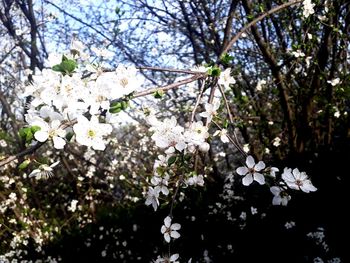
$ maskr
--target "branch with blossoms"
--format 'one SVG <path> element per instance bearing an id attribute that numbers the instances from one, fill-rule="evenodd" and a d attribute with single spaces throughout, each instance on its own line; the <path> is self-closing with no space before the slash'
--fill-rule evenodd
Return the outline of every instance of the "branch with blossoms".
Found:
<path id="1" fill-rule="evenodd" d="M 242 177 L 242 185 L 248 186 L 255 182 L 261 185 L 269 185 L 273 196 L 272 205 L 287 205 L 291 198 L 290 190 L 300 190 L 306 193 L 317 191 L 306 174 L 296 169 L 284 168 L 282 174 L 278 176 L 279 169 L 275 167 L 267 167 L 263 161 L 255 162 L 254 157 L 245 153 L 235 132 L 233 115 L 224 91 L 236 83 L 229 68 L 224 69 L 220 66 L 214 65 L 192 70 L 166 69 L 142 66 L 138 69 L 190 74 L 192 76 L 168 85 L 139 91 L 136 90 L 142 84 L 136 68 L 119 65 L 115 71 L 105 71 L 101 64 L 88 62 L 82 42 L 74 41 L 70 52 L 63 55 L 50 55 L 49 62 L 51 68 L 42 70 L 39 74 L 33 76 L 33 82 L 25 88 L 24 97 L 32 97 L 26 116 L 27 127 L 21 129 L 19 134 L 29 147 L 22 152 L 4 159 L 0 161 L 0 167 L 28 154 L 32 154 L 47 142 L 52 143 L 54 148 L 58 150 L 64 149 L 66 144 L 75 141 L 79 145 L 99 151 L 105 150 L 108 136 L 112 134 L 114 117 L 120 112 L 127 109 L 131 100 L 153 94 L 159 98 L 165 92 L 199 80 L 202 84 L 191 115 L 191 121 L 183 126 L 174 116 L 161 120 L 151 113 L 146 119 L 152 133 L 151 137 L 157 147 L 163 152 L 154 163 L 152 176 L 145 195 L 145 204 L 152 207 L 156 211 L 160 205 L 160 195 L 171 205 L 160 231 L 166 243 L 169 243 L 169 252 L 165 259 L 160 257 L 155 262 L 175 262 L 180 255 L 171 253 L 170 246 L 172 241 L 179 238 L 181 225 L 173 222 L 174 212 L 174 205 L 181 190 L 188 187 L 204 186 L 205 171 L 198 172 L 196 165 L 199 153 L 204 155 L 211 149 L 210 140 L 217 135 L 223 144 L 232 143 L 245 159 L 245 164 L 234 171 Z M 276 7 L 255 19 L 246 26 L 232 39 L 224 49 L 223 56 L 244 32 L 267 16 L 303 1 L 299 0 L 289 2 Z M 41 164 L 29 174 L 39 179 L 44 173 L 50 176 L 57 163 L 50 165 Z M 197 113 L 207 88 L 210 92 L 207 102 L 203 104 L 204 111 Z M 221 126 L 222 118 L 220 111 L 223 105 L 230 121 Z M 109 55 L 97 49 L 96 54 L 101 57 Z M 212 124 L 218 128 L 211 134 Z M 229 134 L 229 128 L 233 128 L 233 138 Z M 306 0 L 304 6 L 311 7 Z M 221 96 L 216 95 L 218 89 Z M 313 12 L 307 10 L 307 15 Z"/>

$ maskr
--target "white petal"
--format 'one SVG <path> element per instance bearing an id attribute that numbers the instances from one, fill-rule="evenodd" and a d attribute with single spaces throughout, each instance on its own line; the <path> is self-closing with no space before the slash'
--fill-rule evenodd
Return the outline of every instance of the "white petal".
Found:
<path id="1" fill-rule="evenodd" d="M 32 171 L 28 176 L 29 177 L 33 177 L 37 175 L 38 173 L 39 175 L 41 171 L 38 169 L 36 169 Z"/>
<path id="2" fill-rule="evenodd" d="M 180 237 L 180 234 L 176 231 L 171 231 L 170 235 L 172 235 L 170 236 L 176 239 Z"/>
<path id="3" fill-rule="evenodd" d="M 247 174 L 249 170 L 248 169 L 248 168 L 244 166 L 243 168 L 243 166 L 238 168 L 237 167 L 236 171 L 239 175 L 243 175 Z"/>
<path id="4" fill-rule="evenodd" d="M 161 228 L 161 233 L 164 234 L 167 230 L 167 228 L 163 225 Z"/>
<path id="5" fill-rule="evenodd" d="M 177 230 L 181 229 L 181 225 L 177 223 L 173 224 L 172 224 L 170 228 L 172 229 L 170 230 Z"/>
<path id="6" fill-rule="evenodd" d="M 281 205 L 282 200 L 280 196 L 274 196 L 272 202 L 273 205 Z"/>
<path id="7" fill-rule="evenodd" d="M 165 241 L 168 243 L 170 243 L 170 237 L 169 233 L 165 233 L 164 236 Z"/>
<path id="8" fill-rule="evenodd" d="M 53 120 L 51 123 L 51 127 L 52 129 L 56 129 L 60 126 L 61 122 L 58 120 Z"/>
<path id="9" fill-rule="evenodd" d="M 63 138 L 56 136 L 54 138 L 53 136 L 54 147 L 57 149 L 63 149 L 65 144 L 66 144 L 66 142 Z"/>
<path id="10" fill-rule="evenodd" d="M 48 138 L 48 133 L 40 130 L 36 132 L 35 132 L 34 136 L 36 140 L 40 141 L 38 142 L 43 142 L 47 140 Z"/>
<path id="11" fill-rule="evenodd" d="M 295 179 L 299 179 L 300 177 L 300 170 L 299 172 L 298 168 L 293 169 L 293 172 L 292 172 Z"/>
<path id="12" fill-rule="evenodd" d="M 281 191 L 280 187 L 276 186 L 272 186 L 270 189 L 271 193 L 275 196 L 279 196 Z"/>
<path id="13" fill-rule="evenodd" d="M 256 181 L 261 185 L 265 184 L 265 178 L 263 174 L 258 173 L 254 173 L 254 180 Z"/>
<path id="14" fill-rule="evenodd" d="M 286 197 L 283 197 L 281 200 L 281 202 L 282 206 L 287 206 L 288 202 L 291 198 L 290 196 Z"/>
<path id="15" fill-rule="evenodd" d="M 248 168 L 253 168 L 255 164 L 254 158 L 250 155 L 249 155 L 246 160 L 246 164 Z"/>
<path id="16" fill-rule="evenodd" d="M 164 220 L 164 224 L 168 229 L 170 227 L 171 223 L 171 219 L 168 215 Z"/>
<path id="17" fill-rule="evenodd" d="M 59 164 L 60 162 L 61 161 L 57 161 L 49 166 L 52 168 L 53 168 Z"/>
<path id="18" fill-rule="evenodd" d="M 179 254 L 174 254 L 170 257 L 170 261 L 174 261 L 178 259 L 179 258 Z"/>
<path id="19" fill-rule="evenodd" d="M 263 161 L 259 161 L 255 166 L 254 168 L 256 171 L 260 171 L 264 169 L 265 167 L 265 163 Z"/>
<path id="20" fill-rule="evenodd" d="M 244 177 L 242 181 L 243 185 L 248 186 L 253 182 L 253 178 L 252 174 L 248 173 L 250 174 L 248 174 Z"/>

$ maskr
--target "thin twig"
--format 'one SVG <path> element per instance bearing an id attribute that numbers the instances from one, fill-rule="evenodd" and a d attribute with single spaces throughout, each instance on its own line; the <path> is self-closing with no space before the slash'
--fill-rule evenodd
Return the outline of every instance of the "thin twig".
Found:
<path id="1" fill-rule="evenodd" d="M 278 12 L 288 7 L 299 3 L 303 1 L 304 0 L 294 0 L 292 1 L 291 1 L 275 7 L 256 18 L 249 23 L 245 26 L 231 39 L 227 45 L 223 50 L 220 55 L 220 59 L 225 53 L 227 53 L 229 50 L 234 44 L 241 36 L 244 33 L 254 25 L 265 18 L 265 17 Z"/>
<path id="2" fill-rule="evenodd" d="M 204 91 L 205 85 L 205 83 L 207 82 L 203 81 L 202 86 L 201 86 L 199 95 L 197 97 L 195 105 L 191 115 L 191 124 L 194 121 L 195 113 L 199 104 Z"/>
<path id="3" fill-rule="evenodd" d="M 199 79 L 204 78 L 206 77 L 206 73 L 201 73 L 203 74 L 197 74 L 189 78 L 164 86 L 156 88 L 152 88 L 144 91 L 139 92 L 133 95 L 133 98 L 136 98 L 152 94 L 158 91 L 167 91 L 173 89 L 178 88 L 183 85 L 190 83 Z"/>
<path id="4" fill-rule="evenodd" d="M 191 74 L 195 75 L 199 74 L 203 74 L 207 72 L 203 72 L 188 70 L 181 69 L 163 68 L 158 67 L 144 66 L 137 66 L 136 69 L 145 70 L 160 71 L 171 72 L 178 73 Z"/>

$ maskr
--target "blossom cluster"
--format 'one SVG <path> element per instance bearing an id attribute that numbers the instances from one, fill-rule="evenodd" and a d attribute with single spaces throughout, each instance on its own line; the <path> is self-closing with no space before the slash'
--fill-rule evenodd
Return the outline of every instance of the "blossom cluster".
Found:
<path id="1" fill-rule="evenodd" d="M 70 134 L 74 133 L 76 142 L 96 150 L 104 150 L 106 142 L 104 138 L 112 132 L 111 120 L 115 107 L 120 105 L 114 102 L 122 99 L 126 96 L 132 94 L 141 84 L 135 67 L 126 67 L 122 65 L 118 66 L 115 71 L 107 72 L 102 69 L 102 64 L 92 64 L 82 55 L 84 47 L 79 41 L 74 41 L 72 47 L 72 53 L 64 55 L 61 58 L 54 54 L 49 57 L 49 63 L 52 68 L 44 69 L 39 73 L 32 76 L 32 82 L 25 88 L 24 97 L 31 96 L 32 100 L 30 101 L 26 116 L 26 121 L 30 127 L 36 127 L 34 137 L 38 142 L 44 142 L 52 139 L 55 149 L 63 149 L 68 139 Z M 99 52 L 101 56 L 106 54 Z M 69 126 L 73 125 L 73 129 Z"/>
<path id="2" fill-rule="evenodd" d="M 281 176 L 281 180 L 276 180 L 276 173 L 279 172 L 279 169 L 275 167 L 267 167 L 263 161 L 260 161 L 256 164 L 253 157 L 249 155 L 246 159 L 245 166 L 238 167 L 236 170 L 237 174 L 243 176 L 242 182 L 244 186 L 248 186 L 255 181 L 261 185 L 265 185 L 265 177 L 269 177 L 275 180 L 275 185 L 271 186 L 270 189 L 271 192 L 274 196 L 272 201 L 273 205 L 281 205 L 286 206 L 291 198 L 287 191 L 288 189 L 299 190 L 308 193 L 316 191 L 317 189 L 313 184 L 305 172 L 300 172 L 298 168 L 293 169 L 285 167 Z"/>

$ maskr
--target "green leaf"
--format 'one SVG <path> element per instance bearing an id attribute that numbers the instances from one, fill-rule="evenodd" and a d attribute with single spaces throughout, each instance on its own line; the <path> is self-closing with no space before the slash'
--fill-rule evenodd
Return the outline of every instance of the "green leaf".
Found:
<path id="1" fill-rule="evenodd" d="M 224 121 L 223 127 L 226 129 L 228 128 L 229 122 L 227 119 Z"/>
<path id="2" fill-rule="evenodd" d="M 41 130 L 41 127 L 37 126 L 31 126 L 31 131 L 33 134 L 38 131 Z"/>
<path id="3" fill-rule="evenodd" d="M 72 138 L 74 134 L 73 132 L 69 132 L 65 134 L 67 135 L 65 137 L 67 141 L 70 141 Z"/>
<path id="4" fill-rule="evenodd" d="M 221 73 L 221 70 L 218 66 L 215 66 L 211 67 L 208 71 L 208 75 L 211 76 L 215 77 L 219 77 Z"/>
<path id="5" fill-rule="evenodd" d="M 110 105 L 110 107 L 109 112 L 112 113 L 118 113 L 123 110 L 127 109 L 129 105 L 129 101 L 125 100 L 121 100 L 123 101 L 112 102 Z"/>
<path id="6" fill-rule="evenodd" d="M 221 57 L 220 59 L 223 65 L 227 66 L 233 59 L 234 57 L 228 54 L 229 53 L 224 53 Z"/>
<path id="7" fill-rule="evenodd" d="M 64 75 L 73 73 L 75 69 L 76 69 L 78 65 L 76 61 L 74 59 L 70 59 L 63 55 L 61 63 L 53 66 L 52 69 L 53 70 L 59 72 L 60 72 Z"/>
<path id="8" fill-rule="evenodd" d="M 163 90 L 156 90 L 158 91 L 154 92 L 154 98 L 159 99 L 161 99 L 164 95 L 165 94 Z"/>
<path id="9" fill-rule="evenodd" d="M 22 162 L 18 167 L 21 171 L 22 170 L 26 168 L 30 163 L 30 160 L 26 160 Z"/>
<path id="10" fill-rule="evenodd" d="M 176 162 L 177 158 L 176 156 L 171 156 L 168 160 L 168 166 L 170 166 Z"/>

